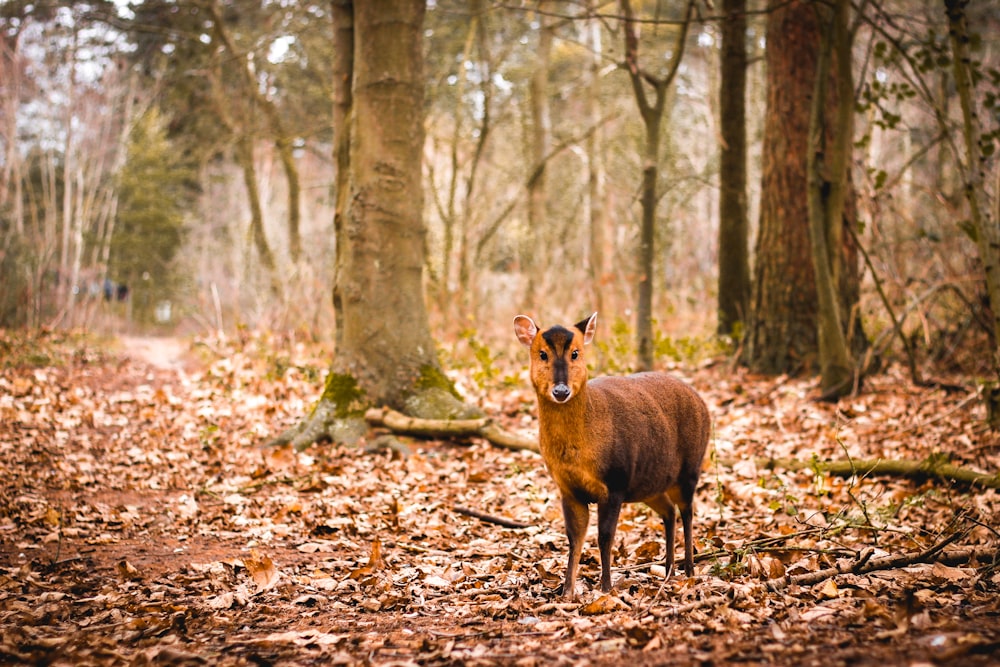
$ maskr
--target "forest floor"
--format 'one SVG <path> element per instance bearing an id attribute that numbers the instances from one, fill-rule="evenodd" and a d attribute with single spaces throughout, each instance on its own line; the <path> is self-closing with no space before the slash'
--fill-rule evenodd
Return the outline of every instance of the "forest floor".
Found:
<path id="1" fill-rule="evenodd" d="M 319 443 L 302 452 L 260 446 L 307 413 L 320 391 L 328 362 L 319 346 L 246 333 L 238 340 L 98 340 L 80 335 L 0 333 L 0 663 L 43 665 L 576 665 L 1000 665 L 1000 496 L 997 491 L 926 476 L 922 479 L 863 474 L 834 477 L 814 467 L 796 470 L 765 465 L 767 459 L 943 461 L 991 475 L 1000 469 L 1000 438 L 986 429 L 976 385 L 948 389 L 915 387 L 895 368 L 869 380 L 863 393 L 834 405 L 817 402 L 814 379 L 755 377 L 725 361 L 671 369 L 703 392 L 715 418 L 715 431 L 696 500 L 696 576 L 662 578 L 662 524 L 648 509 L 627 505 L 619 524 L 611 596 L 594 591 L 599 568 L 591 525 L 577 603 L 557 597 L 567 553 L 558 496 L 539 456 L 471 442 L 405 440 L 406 450 L 348 449 Z M 530 435 L 538 426 L 524 358 L 495 354 L 488 365 L 444 359 L 461 391 L 510 429 Z M 464 514 L 464 508 L 528 525 L 510 529 Z"/>

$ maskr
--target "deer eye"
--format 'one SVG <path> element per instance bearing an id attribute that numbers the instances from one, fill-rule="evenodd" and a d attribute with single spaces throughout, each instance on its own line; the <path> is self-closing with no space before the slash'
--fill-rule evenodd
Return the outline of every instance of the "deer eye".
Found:
<path id="1" fill-rule="evenodd" d="M 579 350 L 574 349 L 571 354 L 571 359 L 573 360 L 577 360 L 579 356 Z"/>
<path id="2" fill-rule="evenodd" d="M 548 361 L 548 356 L 547 352 L 543 351 L 540 351 L 539 356 L 542 362 L 543 361 Z"/>

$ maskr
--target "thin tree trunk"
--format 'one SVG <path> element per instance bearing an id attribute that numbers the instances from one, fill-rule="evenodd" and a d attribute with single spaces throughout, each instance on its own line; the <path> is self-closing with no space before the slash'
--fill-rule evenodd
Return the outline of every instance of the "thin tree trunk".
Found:
<path id="1" fill-rule="evenodd" d="M 607 274 L 607 259 L 613 252 L 608 246 L 609 236 L 606 232 L 606 215 L 604 203 L 606 180 L 603 154 L 603 133 L 600 127 L 600 75 L 602 44 L 600 22 L 595 18 L 589 18 L 586 30 L 592 55 L 586 71 L 588 79 L 587 112 L 590 125 L 595 128 L 586 143 L 588 176 L 589 246 L 588 250 L 591 297 L 594 311 L 602 312 L 604 308 L 604 281 Z M 589 7 L 591 11 L 596 11 L 596 0 L 590 0 Z"/>
<path id="2" fill-rule="evenodd" d="M 289 253 L 293 262 L 298 262 L 301 254 L 300 215 L 300 181 L 294 157 L 292 141 L 281 118 L 281 113 L 270 98 L 261 93 L 247 55 L 238 51 L 230 35 L 216 2 L 213 0 L 209 6 L 214 32 L 231 56 L 234 62 L 239 63 L 240 70 L 244 83 L 243 87 L 247 94 L 264 113 L 286 177 L 288 192 L 288 203 L 287 223 L 289 238 Z M 272 281 L 277 281 L 277 277 L 272 277 Z"/>
<path id="3" fill-rule="evenodd" d="M 988 420 L 993 429 L 1000 429 L 1000 357 L 1000 221 L 994 218 L 985 187 L 986 159 L 981 149 L 982 127 L 974 105 L 974 83 L 971 70 L 970 40 L 965 12 L 968 0 L 944 0 L 949 23 L 949 32 L 955 81 L 962 113 L 967 162 L 964 166 L 965 192 L 969 204 L 972 227 L 985 273 L 986 290 L 993 318 L 991 335 L 993 349 L 990 351 L 996 380 L 986 393 Z"/>
<path id="4" fill-rule="evenodd" d="M 528 184 L 527 242 L 523 255 L 524 259 L 522 270 L 527 276 L 525 302 L 533 303 L 541 272 L 536 268 L 539 264 L 542 249 L 553 247 L 552 236 L 544 236 L 549 230 L 547 210 L 548 196 L 546 185 L 546 157 L 550 153 L 551 139 L 551 124 L 548 88 L 550 55 L 553 39 L 552 29 L 549 18 L 544 12 L 546 0 L 538 0 L 538 40 L 529 87 L 531 114 L 532 140 L 530 149 L 534 173 Z"/>
<path id="5" fill-rule="evenodd" d="M 822 393 L 825 398 L 836 399 L 850 392 L 853 386 L 854 366 L 847 343 L 837 290 L 839 283 L 835 274 L 832 253 L 840 247 L 847 177 L 848 157 L 852 141 L 853 93 L 850 54 L 850 41 L 847 25 L 849 5 L 847 0 L 837 0 L 821 40 L 810 114 L 807 161 L 809 232 L 817 295 L 818 346 Z M 838 84 L 836 126 L 828 132 L 826 122 L 826 108 L 829 103 L 828 86 L 831 76 L 831 57 L 834 53 L 837 61 L 836 80 Z M 827 15 L 826 10 L 820 9 L 820 15 Z"/>
<path id="6" fill-rule="evenodd" d="M 259 260 L 265 271 L 273 294 L 277 295 L 281 294 L 281 286 L 277 279 L 275 260 L 265 233 L 262 209 L 257 181 L 256 170 L 254 161 L 252 137 L 244 133 L 236 141 L 236 155 L 237 161 L 241 168 L 247 195 L 247 201 L 250 211 L 249 233 L 253 242 Z"/>
<path id="7" fill-rule="evenodd" d="M 343 299 L 341 285 L 344 241 L 343 236 L 343 219 L 349 193 L 350 155 L 350 121 L 353 102 L 352 93 L 354 45 L 353 0 L 335 0 L 331 3 L 333 27 L 333 64 L 332 68 L 333 90 L 333 112 L 332 123 L 334 140 L 335 186 L 334 230 L 335 244 L 335 253 L 332 301 L 334 309 L 335 327 L 335 349 L 339 350 L 342 343 L 343 329 Z"/>
<path id="8" fill-rule="evenodd" d="M 680 66 L 688 30 L 694 11 L 694 1 L 689 1 L 685 14 L 685 19 L 679 28 L 669 71 L 665 76 L 658 78 L 641 69 L 639 63 L 639 36 L 638 23 L 629 0 L 620 0 L 623 17 L 623 31 L 625 51 L 625 66 L 629 74 L 638 108 L 645 127 L 645 137 L 641 199 L 642 210 L 639 247 L 637 253 L 639 277 L 637 287 L 636 322 L 637 370 L 650 370 L 653 366 L 652 295 L 656 205 L 658 201 L 657 184 L 659 172 L 659 151 L 660 129 L 665 108 L 667 92 Z M 647 84 L 653 89 L 654 101 L 650 103 L 644 90 Z"/>
<path id="9" fill-rule="evenodd" d="M 723 335 L 731 335 L 739 323 L 745 323 L 748 312 L 750 293 L 750 277 L 748 247 L 748 220 L 746 182 L 746 126 L 745 99 L 747 56 L 746 51 L 746 0 L 723 0 L 722 44 L 720 90 L 720 126 L 722 138 L 720 165 L 720 211 L 718 289 L 718 332 Z"/>

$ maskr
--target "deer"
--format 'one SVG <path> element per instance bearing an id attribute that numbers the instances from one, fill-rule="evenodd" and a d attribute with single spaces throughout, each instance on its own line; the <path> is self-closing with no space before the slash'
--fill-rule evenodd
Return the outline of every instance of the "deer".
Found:
<path id="1" fill-rule="evenodd" d="M 703 399 L 690 385 L 664 372 L 643 372 L 625 376 L 605 376 L 589 379 L 585 350 L 596 334 L 597 312 L 571 327 L 556 325 L 542 330 L 528 315 L 514 317 L 515 338 L 530 350 L 530 377 L 537 399 L 539 425 L 539 448 L 548 470 L 560 492 L 569 550 L 562 595 L 569 600 L 575 599 L 577 573 L 588 526 L 591 504 L 597 505 L 601 573 L 600 588 L 605 594 L 612 590 L 611 567 L 612 549 L 622 504 L 642 502 L 662 517 L 666 544 L 665 566 L 667 578 L 673 570 L 676 516 L 679 511 L 685 540 L 684 567 L 687 577 L 694 576 L 694 549 L 692 526 L 694 497 L 711 431 L 710 413 Z"/>

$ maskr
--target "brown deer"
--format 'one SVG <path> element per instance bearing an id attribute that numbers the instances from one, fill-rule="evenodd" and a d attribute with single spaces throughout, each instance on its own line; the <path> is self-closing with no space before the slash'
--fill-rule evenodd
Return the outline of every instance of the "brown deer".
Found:
<path id="1" fill-rule="evenodd" d="M 673 566 L 676 511 L 680 512 L 685 541 L 684 565 L 687 576 L 693 575 L 692 505 L 712 424 L 704 401 L 692 387 L 665 373 L 649 372 L 620 377 L 600 377 L 589 381 L 584 347 L 595 338 L 597 312 L 570 328 L 557 325 L 541 331 L 531 318 L 520 314 L 514 320 L 515 337 L 530 350 L 530 377 L 537 395 L 541 453 L 561 493 L 569 553 L 562 595 L 573 600 L 578 566 L 589 521 L 589 504 L 598 504 L 598 541 L 601 558 L 601 591 L 611 591 L 611 552 L 622 503 L 643 502 L 663 517 L 666 542 L 666 576 L 670 575 Z"/>

